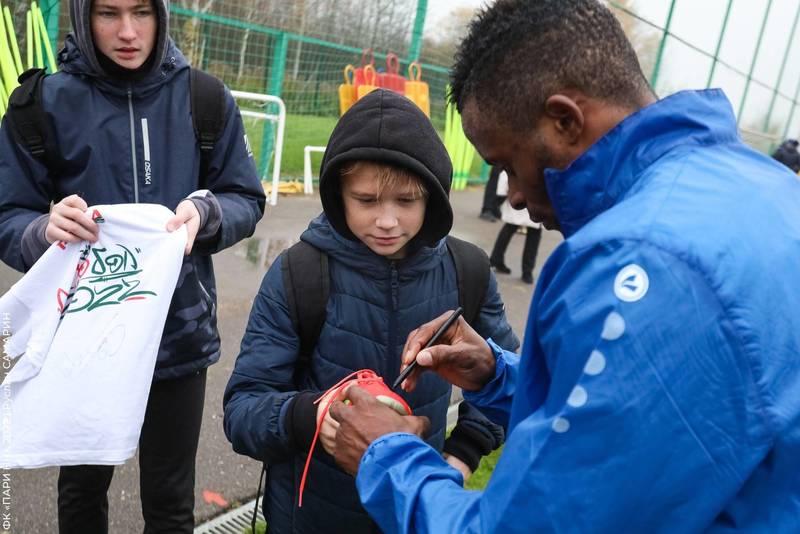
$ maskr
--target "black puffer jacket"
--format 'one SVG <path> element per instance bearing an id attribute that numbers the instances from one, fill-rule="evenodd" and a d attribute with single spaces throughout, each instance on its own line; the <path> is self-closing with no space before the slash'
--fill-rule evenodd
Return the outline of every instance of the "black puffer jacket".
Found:
<path id="1" fill-rule="evenodd" d="M 329 258 L 330 290 L 325 322 L 309 365 L 296 384 L 295 379 L 299 341 L 288 312 L 280 259 L 271 266 L 256 297 L 238 359 L 224 397 L 224 430 L 236 451 L 268 463 L 268 481 L 263 504 L 270 532 L 295 533 L 341 532 L 351 534 L 377 532 L 377 528 L 363 509 L 352 477 L 340 470 L 333 459 L 318 445 L 310 467 L 302 508 L 297 508 L 298 488 L 314 424 L 315 406 L 308 403 L 352 371 L 367 368 L 375 370 L 389 384 L 398 374 L 402 350 L 409 331 L 459 305 L 459 294 L 455 267 L 443 240 L 453 221 L 447 195 L 452 174 L 448 156 L 428 120 L 410 101 L 393 93 L 378 91 L 359 101 L 341 120 L 331 137 L 323 164 L 321 192 L 325 214 L 314 220 L 300 238 L 327 253 Z M 425 182 L 430 194 L 425 224 L 416 239 L 417 251 L 402 260 L 391 261 L 376 254 L 350 234 L 343 217 L 338 185 L 338 166 L 354 158 L 387 161 L 413 169 Z M 416 414 L 429 417 L 432 424 L 426 440 L 440 451 L 444 446 L 446 417 L 452 387 L 433 373 L 425 373 L 413 393 L 403 395 Z M 482 336 L 491 337 L 506 349 L 515 350 L 519 343 L 506 320 L 503 304 L 492 276 L 480 314 L 473 325 Z M 492 425 L 478 412 L 465 406 L 460 414 L 456 444 L 448 450 L 464 460 L 481 440 L 495 448 L 501 437 L 492 434 Z"/>

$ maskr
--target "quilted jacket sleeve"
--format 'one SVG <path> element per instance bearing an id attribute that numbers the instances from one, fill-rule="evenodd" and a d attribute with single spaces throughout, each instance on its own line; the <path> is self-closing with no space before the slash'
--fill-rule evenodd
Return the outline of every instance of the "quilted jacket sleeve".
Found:
<path id="1" fill-rule="evenodd" d="M 265 207 L 265 194 L 257 174 L 254 160 L 245 134 L 240 112 L 227 88 L 225 92 L 226 112 L 227 118 L 221 138 L 217 141 L 209 162 L 205 185 L 213 194 L 221 215 L 220 226 L 214 239 L 205 239 L 198 243 L 199 251 L 206 254 L 212 254 L 224 249 L 253 234 L 256 225 L 263 215 Z"/>
<path id="2" fill-rule="evenodd" d="M 299 339 L 293 328 L 286 302 L 279 258 L 273 264 L 265 276 L 253 304 L 249 320 L 235 365 L 224 395 L 224 430 L 235 451 L 263 461 L 274 462 L 286 458 L 292 451 L 291 440 L 283 428 L 281 412 L 297 394 L 293 379 L 299 346 Z"/>
<path id="3" fill-rule="evenodd" d="M 50 211 L 50 205 L 53 195 L 53 187 L 44 164 L 34 158 L 24 149 L 17 144 L 12 134 L 8 117 L 5 117 L 0 128 L 0 259 L 9 266 L 19 271 L 27 271 L 38 258 L 23 253 L 22 238 L 29 225 L 35 220 Z"/>

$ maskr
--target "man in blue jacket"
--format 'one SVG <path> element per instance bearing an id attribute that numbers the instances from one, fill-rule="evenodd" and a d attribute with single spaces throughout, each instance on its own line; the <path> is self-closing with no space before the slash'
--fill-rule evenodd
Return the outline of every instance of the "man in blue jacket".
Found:
<path id="1" fill-rule="evenodd" d="M 462 112 L 465 131 L 486 160 L 509 171 L 512 205 L 527 207 L 533 218 L 561 231 L 566 238 L 544 267 L 532 302 L 521 358 L 485 341 L 463 323 L 450 330 L 442 345 L 419 351 L 445 316 L 412 332 L 405 348 L 405 363 L 415 360 L 468 391 L 465 397 L 509 430 L 506 448 L 484 492 L 463 491 L 460 476 L 418 437 L 427 423 L 421 418 L 398 416 L 353 387 L 348 394 L 353 405 L 333 404 L 332 416 L 341 423 L 336 438 L 337 461 L 356 478 L 363 505 L 385 532 L 688 532 L 707 531 L 794 532 L 800 530 L 800 292 L 795 273 L 800 262 L 800 181 L 784 167 L 742 144 L 730 105 L 720 90 L 682 92 L 658 101 L 642 75 L 635 55 L 613 14 L 597 0 L 500 0 L 477 18 L 461 48 L 453 74 L 452 97 Z M 404 387 L 412 389 L 419 376 L 413 375 Z"/>
<path id="2" fill-rule="evenodd" d="M 195 458 L 203 409 L 206 368 L 220 358 L 220 340 L 216 325 L 216 295 L 211 255 L 250 235 L 263 214 L 265 197 L 245 140 L 241 118 L 229 91 L 224 91 L 224 127 L 202 170 L 200 150 L 192 125 L 188 64 L 169 36 L 169 8 L 167 0 L 71 0 L 70 9 L 73 30 L 59 56 L 61 71 L 42 80 L 41 102 L 47 127 L 46 158 L 37 158 L 20 141 L 7 115 L 0 132 L 0 260 L 19 271 L 26 271 L 54 241 L 96 241 L 98 227 L 82 214 L 88 205 L 120 203 L 158 203 L 176 211 L 176 216 L 167 224 L 170 231 L 186 223 L 188 235 L 186 254 L 163 333 L 139 446 L 141 493 L 145 532 L 193 532 Z M 63 533 L 108 532 L 106 493 L 113 474 L 113 466 L 70 466 L 61 468 L 58 484 L 59 531 Z"/>

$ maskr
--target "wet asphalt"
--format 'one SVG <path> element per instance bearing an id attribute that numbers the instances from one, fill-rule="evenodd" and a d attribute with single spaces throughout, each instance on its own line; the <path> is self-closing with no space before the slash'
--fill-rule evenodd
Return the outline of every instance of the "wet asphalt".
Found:
<path id="1" fill-rule="evenodd" d="M 313 195 L 280 197 L 276 207 L 269 206 L 253 237 L 242 242 L 214 257 L 218 291 L 218 324 L 222 340 L 222 357 L 208 372 L 204 414 L 197 461 L 195 516 L 198 524 L 234 506 L 252 499 L 256 492 L 260 467 L 257 462 L 234 453 L 222 430 L 222 395 L 236 358 L 254 296 L 267 269 L 282 250 L 294 243 L 312 218 L 321 211 L 319 197 Z M 57 467 L 33 470 L 9 470 L 10 507 L 0 509 L 3 514 L 10 514 L 11 534 L 57 533 L 56 493 Z M 110 533 L 134 534 L 143 530 L 139 499 L 138 461 L 134 458 L 117 468 L 108 494 Z M 455 216 L 453 235 L 473 242 L 489 252 L 502 225 L 500 221 L 493 223 L 478 219 L 483 190 L 477 188 L 450 194 Z M 524 235 L 515 235 L 506 253 L 506 263 L 512 270 L 512 275 L 497 275 L 510 323 L 519 337 L 523 337 L 525 320 L 533 289 L 519 279 Z M 536 279 L 543 263 L 562 238 L 559 233 L 543 231 L 534 275 Z M 4 294 L 21 275 L 0 263 L 0 295 Z"/>

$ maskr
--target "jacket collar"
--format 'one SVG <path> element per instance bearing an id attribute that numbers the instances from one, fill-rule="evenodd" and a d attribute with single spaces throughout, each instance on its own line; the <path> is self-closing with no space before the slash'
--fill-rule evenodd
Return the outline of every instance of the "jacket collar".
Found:
<path id="1" fill-rule="evenodd" d="M 699 91 L 682 91 L 648 106 L 629 116 L 599 140 L 565 170 L 546 169 L 545 176 L 547 190 L 565 238 L 569 237 L 602 212 L 623 200 L 646 169 L 664 155 L 678 148 L 734 142 L 739 140 L 735 117 L 729 101 L 720 89 Z"/>
<path id="2" fill-rule="evenodd" d="M 306 241 L 356 271 L 375 279 L 385 279 L 389 277 L 392 265 L 397 270 L 401 279 L 412 278 L 423 272 L 435 268 L 441 261 L 441 257 L 447 253 L 446 242 L 444 237 L 431 247 L 422 247 L 404 259 L 393 261 L 380 256 L 371 251 L 363 242 L 346 238 L 337 232 L 324 213 L 313 220 L 301 236 L 301 240 Z"/>
<path id="3" fill-rule="evenodd" d="M 59 53 L 59 67 L 66 73 L 91 77 L 95 84 L 103 91 L 120 96 L 125 96 L 130 86 L 132 93 L 138 97 L 146 96 L 160 89 L 165 83 L 169 82 L 176 73 L 190 65 L 171 38 L 167 39 L 166 56 L 160 67 L 142 78 L 134 82 L 121 81 L 96 70 L 82 53 L 77 45 L 74 35 L 70 34 L 66 38 L 64 47 Z"/>

